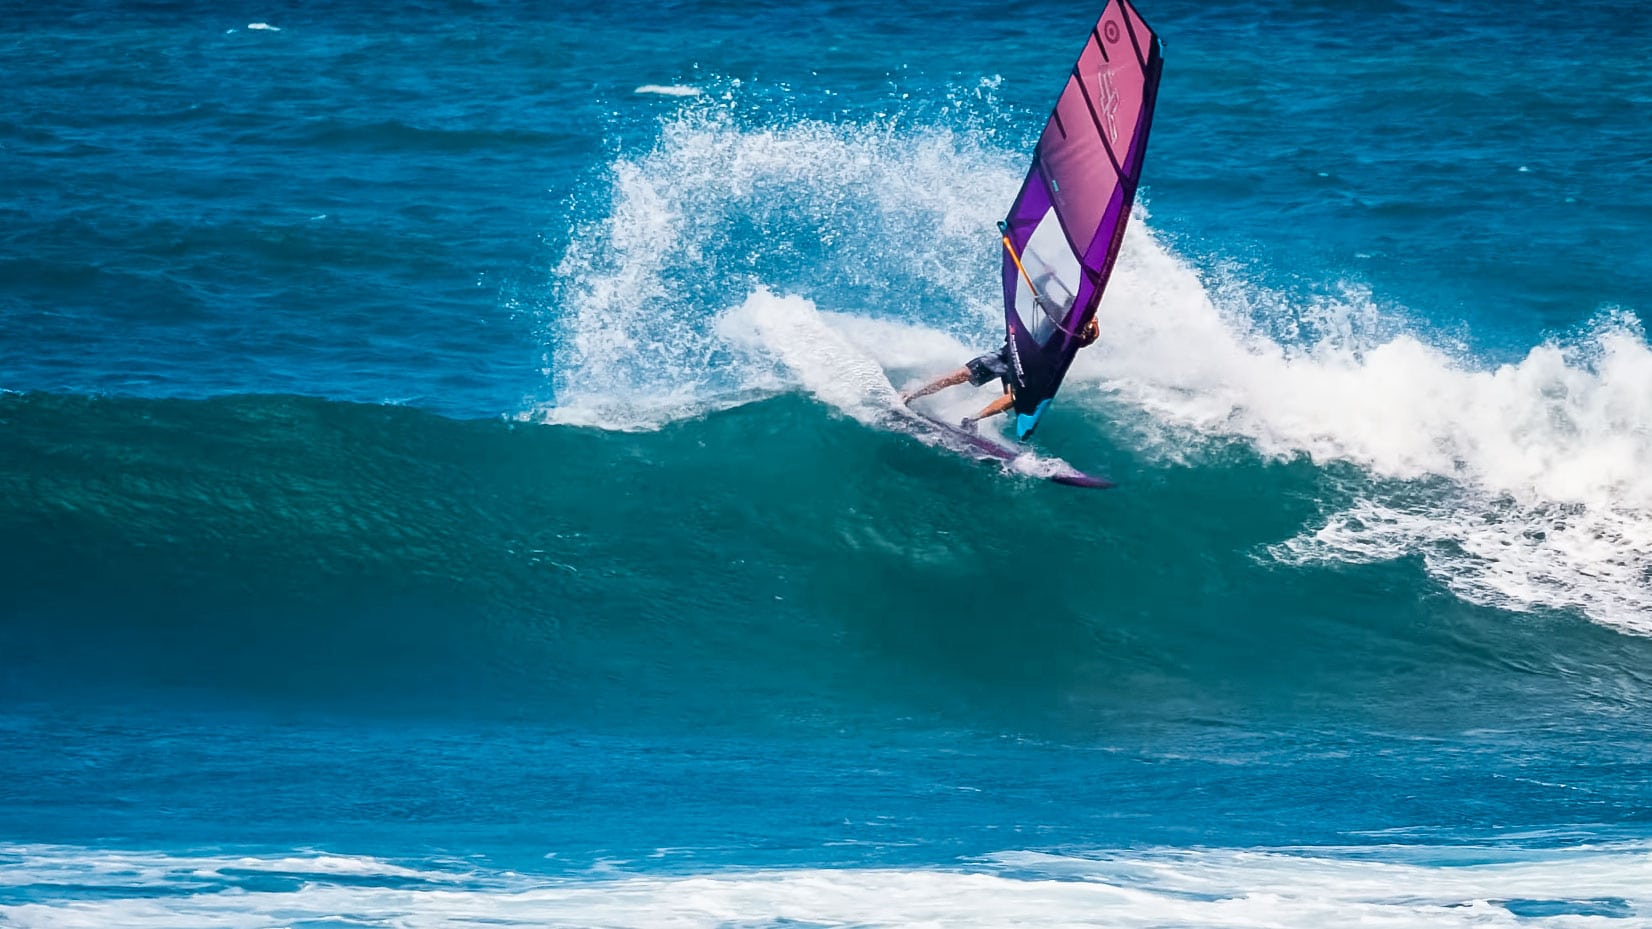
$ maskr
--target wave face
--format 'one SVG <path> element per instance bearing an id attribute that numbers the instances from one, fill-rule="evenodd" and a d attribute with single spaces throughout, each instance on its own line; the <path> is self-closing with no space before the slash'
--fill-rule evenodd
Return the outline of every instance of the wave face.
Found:
<path id="1" fill-rule="evenodd" d="M 4 598 L 8 763 L 16 775 L 0 809 L 21 837 L 72 845 L 125 836 L 130 849 L 165 837 L 302 847 L 321 816 L 328 848 L 447 849 L 459 822 L 473 850 L 520 858 L 524 846 L 558 850 L 558 865 L 688 846 L 706 864 L 817 864 L 847 843 L 906 864 L 1014 849 L 1030 829 L 1039 849 L 1065 845 L 1318 844 L 1391 833 L 1468 841 L 1512 832 L 1552 840 L 1634 836 L 1644 781 L 1637 724 L 1652 695 L 1642 674 L 1652 643 L 1560 611 L 1517 614 L 1469 603 L 1430 579 L 1425 561 L 1290 562 L 1269 554 L 1335 495 L 1363 492 L 1358 469 L 1272 460 L 1240 446 L 1199 467 L 1173 466 L 1095 431 L 1084 453 L 1113 463 L 1126 492 L 1088 494 L 951 457 L 792 393 L 639 432 L 491 420 L 461 422 L 410 409 L 269 396 L 192 401 L 33 396 L 0 398 L 9 441 L 0 453 L 0 558 L 14 574 Z M 232 779 L 200 791 L 160 775 L 178 765 Z M 295 729 L 258 723 L 270 715 L 311 721 Z M 1038 550 L 1031 586 L 1013 571 Z"/>
<path id="2" fill-rule="evenodd" d="M 713 707 L 747 688 L 789 690 L 804 705 L 905 667 L 991 704 L 1025 696 L 1081 721 L 1091 703 L 1130 714 L 1213 687 L 1261 707 L 1309 691 L 1361 715 L 1440 702 L 1435 687 L 1394 688 L 1398 666 L 1419 682 L 1468 678 L 1516 696 L 1551 688 L 1558 699 L 1579 684 L 1557 678 L 1584 654 L 1637 655 L 1650 643 L 1601 633 L 1564 610 L 1519 614 L 1479 607 L 1432 580 L 1428 558 L 1334 560 L 1291 557 L 1330 502 L 1339 511 L 1389 489 L 1351 465 L 1283 461 L 1232 444 L 1201 453 L 1201 465 L 1167 465 L 1160 455 L 1094 429 L 1071 457 L 1110 461 L 1129 493 L 1088 495 L 952 457 L 899 434 L 873 429 L 816 401 L 788 394 L 636 433 L 496 421 L 457 422 L 414 410 L 271 396 L 182 401 L 32 395 L 0 397 L 9 440 L 4 452 L 4 560 L 15 568 L 7 632 L 53 676 L 93 660 L 92 681 L 138 659 L 209 684 L 302 690 L 431 676 L 406 695 L 416 700 L 452 683 L 515 701 L 526 695 L 570 701 L 627 667 L 658 668 L 654 697 L 711 688 Z M 1100 418 L 1070 409 L 1059 423 L 1073 436 Z M 1501 700 L 1451 714 L 1497 720 L 1507 704 Z M 1505 662 L 1543 671 L 1534 679 L 1506 673 Z"/>
<path id="3" fill-rule="evenodd" d="M 0 923 L 19 926 L 520 923 L 540 925 L 1324 924 L 1332 912 L 1394 925 L 1644 923 L 1652 605 L 1652 353 L 1643 323 L 1652 274 L 1646 10 L 1626 1 L 1505 12 L 1466 4 L 1261 5 L 1245 16 L 1174 0 L 1145 9 L 1169 47 L 1146 183 L 1101 314 L 1103 338 L 1076 362 L 1030 456 L 1009 469 L 960 459 L 889 426 L 895 394 L 996 345 L 999 219 L 1067 64 L 1056 5 L 801 3 L 734 7 L 672 0 L 621 17 L 606 9 L 412 3 L 394 14 L 342 2 L 235 15 L 184 4 L 15 12 L 3 30 L 10 106 L 0 128 L 0 842 Z M 1104 494 L 1041 481 L 1060 461 L 1119 481 Z M 992 392 L 954 389 L 924 402 L 939 416 L 973 413 Z"/>

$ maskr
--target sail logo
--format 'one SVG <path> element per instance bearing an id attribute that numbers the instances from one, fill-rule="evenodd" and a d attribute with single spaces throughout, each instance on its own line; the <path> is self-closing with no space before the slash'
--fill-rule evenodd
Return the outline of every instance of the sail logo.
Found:
<path id="1" fill-rule="evenodd" d="M 1109 21 L 1104 24 L 1103 33 L 1108 43 L 1117 43 L 1120 37 L 1120 32 L 1118 24 L 1113 21 Z"/>
<path id="2" fill-rule="evenodd" d="M 1110 71 L 1102 70 L 1099 74 L 1098 84 L 1100 91 L 1098 102 L 1100 114 L 1105 120 L 1111 144 L 1116 146 L 1119 140 L 1117 121 L 1117 114 L 1121 103 L 1121 99 Z"/>

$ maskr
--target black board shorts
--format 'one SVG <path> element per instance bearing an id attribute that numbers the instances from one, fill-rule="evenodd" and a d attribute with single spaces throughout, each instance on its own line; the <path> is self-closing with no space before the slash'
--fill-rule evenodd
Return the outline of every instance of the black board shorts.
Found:
<path id="1" fill-rule="evenodd" d="M 1009 377 L 1009 366 L 1005 350 L 1001 349 L 997 352 L 984 354 L 968 361 L 966 367 L 969 373 L 969 383 L 973 386 L 981 386 L 994 379 L 998 379 L 1008 383 Z"/>

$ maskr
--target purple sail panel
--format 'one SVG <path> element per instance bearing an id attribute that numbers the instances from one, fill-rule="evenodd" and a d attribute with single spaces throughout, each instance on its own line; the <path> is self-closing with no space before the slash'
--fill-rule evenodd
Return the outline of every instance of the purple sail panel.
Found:
<path id="1" fill-rule="evenodd" d="M 1073 252 L 1081 257 L 1101 229 L 1105 209 L 1121 177 L 1113 165 L 1096 121 L 1076 75 L 1069 79 L 1037 147 L 1037 158 L 1043 170 L 1057 218 Z"/>
<path id="2" fill-rule="evenodd" d="M 1127 0 L 1110 0 L 1090 34 L 1038 142 L 1027 177 L 1004 222 L 1010 248 L 1005 250 L 1003 273 L 1007 335 L 1011 346 L 1018 433 L 1025 439 L 1055 392 L 1081 343 L 1078 336 L 1095 314 L 1118 254 L 1138 186 L 1162 64 L 1160 41 Z"/>

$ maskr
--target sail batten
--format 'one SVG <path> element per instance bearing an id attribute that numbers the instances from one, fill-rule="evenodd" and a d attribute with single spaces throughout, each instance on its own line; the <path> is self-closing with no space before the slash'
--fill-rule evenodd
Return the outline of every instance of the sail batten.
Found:
<path id="1" fill-rule="evenodd" d="M 1060 319 L 1053 319 L 1018 274 L 1008 255 L 1004 262 L 1005 319 L 1010 343 L 1019 436 L 1026 439 L 1058 387 L 1079 345 L 1077 335 L 1094 315 L 1111 273 L 1135 197 L 1162 63 L 1158 39 L 1127 0 L 1109 0 L 1066 81 L 1037 144 L 1026 179 L 1005 220 L 1006 237 L 1023 262 L 1043 269 L 1050 285 L 1073 296 Z"/>

